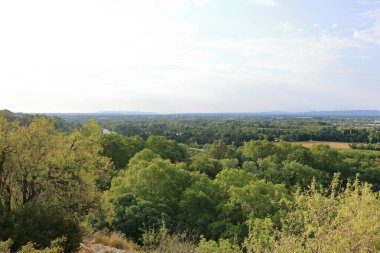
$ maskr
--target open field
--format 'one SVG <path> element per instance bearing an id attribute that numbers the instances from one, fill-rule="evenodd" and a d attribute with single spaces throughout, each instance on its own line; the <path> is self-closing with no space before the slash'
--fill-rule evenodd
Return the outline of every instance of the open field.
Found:
<path id="1" fill-rule="evenodd" d="M 296 143 L 301 144 L 302 146 L 310 148 L 311 147 L 314 145 L 316 145 L 323 144 L 328 145 L 332 148 L 341 149 L 348 149 L 350 148 L 349 143 L 343 142 L 337 142 L 319 141 L 303 141 L 301 142 L 293 142 Z"/>

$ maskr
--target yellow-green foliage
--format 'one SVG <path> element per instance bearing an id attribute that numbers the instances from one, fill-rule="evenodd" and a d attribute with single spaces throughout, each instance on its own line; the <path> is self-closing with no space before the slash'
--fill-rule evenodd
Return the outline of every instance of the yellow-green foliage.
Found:
<path id="1" fill-rule="evenodd" d="M 64 243 L 65 238 L 60 238 L 58 239 L 53 241 L 50 248 L 39 250 L 35 248 L 34 244 L 30 242 L 28 243 L 20 249 L 17 253 L 62 253 L 64 252 L 63 248 L 59 246 L 62 243 Z M 10 239 L 4 242 L 0 242 L 0 253 L 8 253 L 13 243 Z"/>
<path id="2" fill-rule="evenodd" d="M 28 244 L 22 247 L 17 253 L 63 253 L 63 249 L 59 247 L 53 247 L 40 250 L 36 249 L 35 248 L 33 244 L 34 243 L 28 243 Z"/>
<path id="3" fill-rule="evenodd" d="M 10 122 L 0 117 L 0 158 L 1 164 L 0 191 L 0 207 L 7 211 L 15 209 L 29 202 L 43 202 L 54 203 L 67 209 L 71 208 L 73 212 L 82 212 L 87 210 L 89 206 L 93 206 L 98 197 L 96 186 L 96 178 L 110 167 L 110 160 L 100 156 L 101 147 L 98 141 L 100 137 L 101 128 L 93 122 L 86 123 L 80 131 L 75 131 L 68 135 L 64 135 L 54 127 L 54 122 L 44 117 L 37 117 L 28 125 L 23 125 L 18 122 Z"/>
<path id="4" fill-rule="evenodd" d="M 222 239 L 217 242 L 216 242 L 212 240 L 208 241 L 204 238 L 201 238 L 201 240 L 197 248 L 196 249 L 196 253 L 214 253 L 218 252 L 227 253 L 237 253 L 241 252 L 240 248 L 238 246 L 231 244 L 228 240 L 224 240 Z"/>
<path id="5" fill-rule="evenodd" d="M 284 253 L 291 252 L 354 252 L 380 252 L 380 204 L 379 193 L 373 192 L 370 185 L 366 183 L 361 183 L 357 180 L 353 183 L 348 183 L 347 187 L 341 191 L 338 186 L 340 183 L 336 176 L 329 190 L 318 189 L 314 183 L 308 193 L 296 193 L 294 202 L 290 205 L 290 211 L 282 218 L 282 228 L 279 230 L 274 230 L 269 220 L 255 221 L 251 221 L 251 230 L 249 236 L 245 241 L 245 246 L 248 252 L 280 252 Z"/>
<path id="6" fill-rule="evenodd" d="M 12 243 L 13 243 L 11 239 L 8 240 L 4 242 L 1 242 L 0 240 L 0 253 L 7 253 L 8 249 L 11 247 Z"/>
<path id="7" fill-rule="evenodd" d="M 158 253 L 195 253 L 195 246 L 187 234 L 183 233 L 171 234 L 170 235 L 164 224 L 163 223 L 158 231 L 151 229 L 147 231 L 143 234 L 143 240 L 144 248 L 145 252 Z"/>

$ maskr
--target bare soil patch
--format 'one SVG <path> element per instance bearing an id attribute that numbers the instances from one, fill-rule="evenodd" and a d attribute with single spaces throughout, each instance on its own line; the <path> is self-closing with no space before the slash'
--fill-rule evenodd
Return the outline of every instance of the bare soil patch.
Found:
<path id="1" fill-rule="evenodd" d="M 341 149 L 348 149 L 350 148 L 349 144 L 351 143 L 341 142 L 336 142 L 318 141 L 303 141 L 301 142 L 293 142 L 299 144 L 300 144 L 305 147 L 309 148 L 315 145 L 319 145 L 321 144 L 328 145 L 332 148 Z"/>

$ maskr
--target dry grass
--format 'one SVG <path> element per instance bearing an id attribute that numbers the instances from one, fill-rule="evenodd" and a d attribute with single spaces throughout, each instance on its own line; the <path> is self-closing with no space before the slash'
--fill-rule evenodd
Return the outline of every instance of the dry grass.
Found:
<path id="1" fill-rule="evenodd" d="M 96 252 L 111 253 L 118 252 L 141 253 L 196 253 L 196 245 L 192 241 L 188 234 L 181 233 L 170 235 L 168 234 L 167 230 L 162 228 L 158 231 L 153 230 L 145 232 L 146 242 L 147 244 L 142 247 L 137 246 L 125 238 L 122 234 L 103 230 L 95 233 L 92 237 L 91 241 L 85 241 L 81 244 L 81 248 L 77 253 L 87 253 Z"/>
<path id="2" fill-rule="evenodd" d="M 193 238 L 189 235 L 191 234 L 183 233 L 170 234 L 164 223 L 158 230 L 152 229 L 145 231 L 142 237 L 144 246 L 143 245 L 144 252 L 155 253 L 195 253 L 196 247 L 193 242 Z"/>
<path id="3" fill-rule="evenodd" d="M 156 248 L 150 250 L 149 252 L 156 253 L 195 253 L 195 246 L 191 241 L 184 239 L 183 235 L 174 235 L 172 236 L 168 236 L 164 238 L 162 238 Z"/>
<path id="4" fill-rule="evenodd" d="M 336 142 L 318 141 L 304 141 L 300 142 L 295 142 L 293 143 L 300 144 L 305 147 L 309 148 L 315 145 L 319 145 L 322 144 L 330 146 L 331 148 L 340 149 L 348 149 L 350 148 L 350 144 L 349 143 L 341 142 Z"/>
<path id="5" fill-rule="evenodd" d="M 85 248 L 80 248 L 78 252 L 76 253 L 93 253 L 93 251 L 89 249 Z"/>
<path id="6" fill-rule="evenodd" d="M 114 232 L 110 233 L 107 231 L 100 231 L 96 233 L 95 233 L 93 238 L 95 243 L 97 243 L 111 247 L 124 250 L 132 250 L 135 248 L 133 244 L 128 240 L 127 240 L 123 234 Z"/>
<path id="7" fill-rule="evenodd" d="M 110 237 L 107 245 L 111 247 L 117 248 L 120 249 L 133 249 L 133 248 L 130 242 L 126 240 L 124 236 L 118 233 L 112 233 Z"/>

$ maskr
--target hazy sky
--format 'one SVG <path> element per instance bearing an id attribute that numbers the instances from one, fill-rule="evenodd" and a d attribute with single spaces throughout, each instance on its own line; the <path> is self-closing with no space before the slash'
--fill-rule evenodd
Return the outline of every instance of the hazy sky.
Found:
<path id="1" fill-rule="evenodd" d="M 61 0 L 0 0 L 0 109 L 7 108 L 13 111 L 34 112 L 152 111 L 159 112 L 239 112 L 331 110 L 354 109 L 380 109 L 380 1 L 374 0 L 159 0 Z"/>

